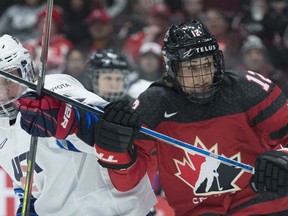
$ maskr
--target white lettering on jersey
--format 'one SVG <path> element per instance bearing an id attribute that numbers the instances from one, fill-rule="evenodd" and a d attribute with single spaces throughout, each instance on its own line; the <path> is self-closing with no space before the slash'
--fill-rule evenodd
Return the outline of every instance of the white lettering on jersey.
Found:
<path id="1" fill-rule="evenodd" d="M 119 161 L 114 159 L 114 155 L 110 155 L 107 157 L 102 153 L 100 153 L 96 152 L 96 154 L 97 158 L 102 159 L 100 160 L 105 161 L 109 163 L 116 163 Z"/>
<path id="2" fill-rule="evenodd" d="M 66 104 L 65 110 L 63 118 L 63 122 L 61 122 L 61 126 L 64 128 L 66 128 L 68 123 L 71 116 L 72 110 L 72 106 L 70 104 Z"/>
<path id="3" fill-rule="evenodd" d="M 192 200 L 193 203 L 196 204 L 200 204 L 201 203 L 209 197 L 201 197 L 197 198 L 199 197 L 194 197 Z"/>

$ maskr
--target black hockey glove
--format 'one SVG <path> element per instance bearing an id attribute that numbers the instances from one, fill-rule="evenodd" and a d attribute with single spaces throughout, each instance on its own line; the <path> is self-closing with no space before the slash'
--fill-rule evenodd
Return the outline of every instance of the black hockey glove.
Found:
<path id="1" fill-rule="evenodd" d="M 255 173 L 250 180 L 250 186 L 255 193 L 260 193 L 269 192 L 276 193 L 281 196 L 284 195 L 288 195 L 288 155 L 287 150 L 281 150 L 275 151 L 268 151 L 262 154 L 256 159 L 255 166 Z"/>
<path id="2" fill-rule="evenodd" d="M 111 103 L 104 108 L 104 113 L 96 125 L 95 130 L 95 147 L 98 154 L 99 162 L 103 167 L 114 169 L 124 169 L 129 167 L 135 162 L 136 158 L 136 149 L 134 149 L 133 141 L 140 129 L 142 122 L 139 114 L 129 106 L 127 102 L 121 100 L 115 103 Z"/>

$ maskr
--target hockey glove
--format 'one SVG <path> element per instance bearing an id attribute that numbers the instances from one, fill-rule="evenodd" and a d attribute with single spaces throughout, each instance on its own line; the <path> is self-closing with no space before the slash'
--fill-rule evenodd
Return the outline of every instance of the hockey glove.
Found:
<path id="1" fill-rule="evenodd" d="M 269 192 L 276 193 L 281 196 L 282 195 L 288 195 L 288 153 L 286 149 L 281 149 L 276 151 L 268 151 L 262 154 L 256 159 L 255 166 L 255 173 L 250 180 L 250 186 L 255 193 L 260 193 Z"/>
<path id="2" fill-rule="evenodd" d="M 36 99 L 36 92 L 30 92 L 25 94 L 21 98 L 14 102 L 14 106 L 20 111 L 21 115 L 21 126 L 25 131 L 34 136 L 41 137 L 51 137 L 53 136 L 59 139 L 63 139 L 74 132 L 76 128 L 75 110 L 72 106 L 52 97 L 44 95 L 41 99 Z"/>
<path id="3" fill-rule="evenodd" d="M 96 151 L 98 155 L 100 165 L 107 168 L 116 169 L 124 169 L 129 167 L 135 162 L 136 158 L 136 149 L 134 148 L 133 141 L 140 129 L 142 122 L 139 114 L 129 106 L 127 102 L 121 100 L 115 103 L 111 103 L 104 108 L 104 113 L 96 125 L 95 130 L 95 145 Z"/>

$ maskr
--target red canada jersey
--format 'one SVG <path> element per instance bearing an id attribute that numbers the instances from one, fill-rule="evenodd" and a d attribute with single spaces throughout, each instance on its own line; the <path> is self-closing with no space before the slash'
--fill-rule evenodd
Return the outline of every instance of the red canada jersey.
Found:
<path id="1" fill-rule="evenodd" d="M 197 104 L 188 101 L 186 97 L 180 95 L 173 89 L 165 86 L 164 81 L 155 83 L 135 101 L 134 107 L 142 116 L 146 126 L 156 131 L 198 147 L 240 162 L 253 166 L 256 159 L 261 153 L 287 145 L 288 131 L 287 122 L 288 116 L 287 99 L 279 88 L 268 79 L 256 73 L 249 71 L 226 71 L 220 90 L 215 100 L 208 104 Z M 160 180 L 162 186 L 169 204 L 174 210 L 177 216 L 220 215 L 228 215 L 239 216 L 259 214 L 266 214 L 288 210 L 288 197 L 278 197 L 277 195 L 268 193 L 259 195 L 254 193 L 249 186 L 249 181 L 252 175 L 239 168 L 226 165 L 215 159 L 199 155 L 189 150 L 184 150 L 146 136 L 142 135 L 134 141 L 138 151 L 138 159 L 136 164 L 127 172 L 126 179 L 132 186 L 136 179 L 157 166 L 153 162 L 156 157 Z M 117 181 L 121 181 L 118 174 L 118 180 L 114 175 L 113 180 L 117 186 Z"/>

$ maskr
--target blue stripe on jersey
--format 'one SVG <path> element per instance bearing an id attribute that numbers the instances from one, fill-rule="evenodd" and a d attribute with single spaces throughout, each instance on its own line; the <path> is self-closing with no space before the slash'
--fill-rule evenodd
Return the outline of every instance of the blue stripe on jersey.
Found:
<path id="1" fill-rule="evenodd" d="M 67 146 L 64 146 L 62 142 L 61 141 L 57 139 L 56 142 L 57 145 L 62 149 L 63 149 L 76 152 L 82 152 L 76 148 L 72 143 L 72 142 L 68 140 L 63 140 L 66 142 Z"/>
<path id="2" fill-rule="evenodd" d="M 67 148 L 63 146 L 61 142 L 60 142 L 57 138 L 56 143 L 60 148 L 67 150 Z"/>
<path id="3" fill-rule="evenodd" d="M 14 188 L 14 191 L 15 195 L 19 197 L 20 198 L 22 198 L 24 195 L 24 190 L 21 188 Z"/>
<path id="4" fill-rule="evenodd" d="M 85 113 L 86 123 L 86 129 L 89 130 L 92 123 L 94 124 L 98 122 L 99 118 L 97 115 L 87 112 Z"/>
<path id="5" fill-rule="evenodd" d="M 69 151 L 70 150 L 76 152 L 80 152 L 69 140 L 65 140 L 67 141 L 67 146 Z"/>
<path id="6" fill-rule="evenodd" d="M 86 128 L 88 130 L 90 129 L 91 123 L 95 124 L 99 120 L 99 116 L 97 114 L 88 112 L 85 112 Z M 81 117 L 80 113 L 76 107 L 74 107 L 74 108 L 76 112 L 76 117 L 78 121 L 81 121 Z M 97 109 L 103 112 L 103 108 L 101 107 L 96 106 Z"/>

